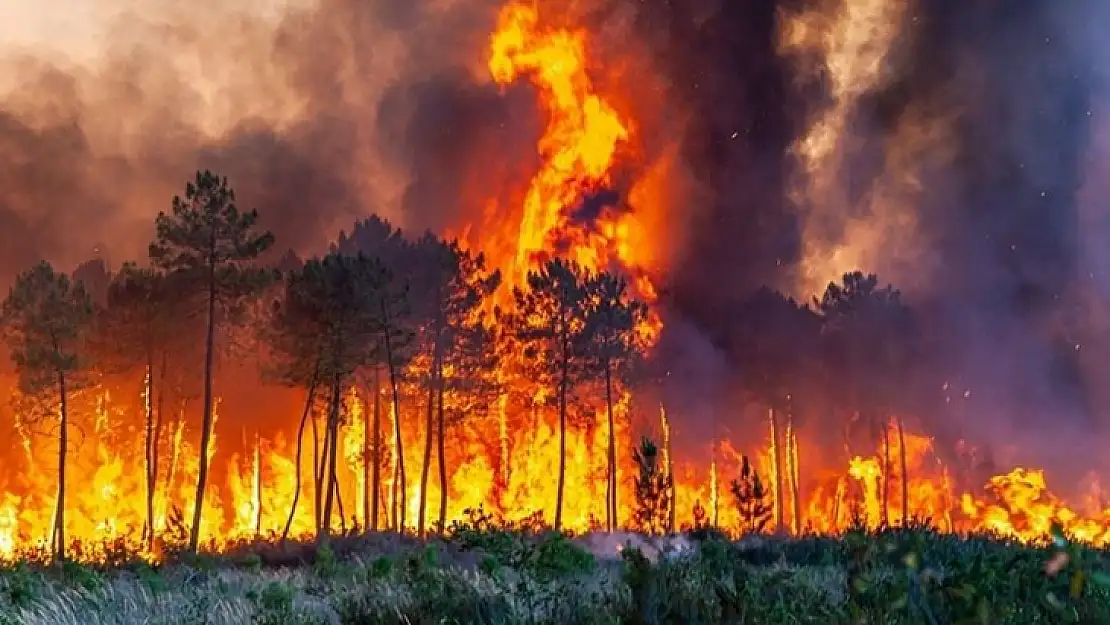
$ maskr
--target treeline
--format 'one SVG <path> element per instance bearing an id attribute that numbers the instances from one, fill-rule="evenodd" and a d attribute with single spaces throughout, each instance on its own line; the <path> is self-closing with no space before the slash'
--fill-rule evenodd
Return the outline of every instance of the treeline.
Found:
<path id="1" fill-rule="evenodd" d="M 387 222 L 373 217 L 340 239 L 326 255 L 302 262 L 287 255 L 275 270 L 257 262 L 275 240 L 257 226 L 257 211 L 240 211 L 226 179 L 200 171 L 167 213 L 158 214 L 147 264 L 127 263 L 107 281 L 99 298 L 82 279 L 74 279 L 44 261 L 19 275 L 3 306 L 3 326 L 26 409 L 45 419 L 56 419 L 59 443 L 57 462 L 58 492 L 51 547 L 58 558 L 65 557 L 65 484 L 71 394 L 110 372 L 142 371 L 145 416 L 146 520 L 143 535 L 149 546 L 154 538 L 154 502 L 167 391 L 191 368 L 190 354 L 204 359 L 198 474 L 188 548 L 198 549 L 213 425 L 214 369 L 224 334 L 243 333 L 248 321 L 256 329 L 255 344 L 265 351 L 264 377 L 305 391 L 307 398 L 298 433 L 296 498 L 300 492 L 304 431 L 314 405 L 323 404 L 327 415 L 320 451 L 313 458 L 316 529 L 320 538 L 327 538 L 338 493 L 337 467 L 340 430 L 347 416 L 344 397 L 360 380 L 386 386 L 393 414 L 404 415 L 402 383 L 421 386 L 426 394 L 418 531 L 425 531 L 429 475 L 434 446 L 439 468 L 439 527 L 445 524 L 447 485 L 445 441 L 449 427 L 469 414 L 486 410 L 504 395 L 559 411 L 561 458 L 554 524 L 561 526 L 567 420 L 577 386 L 590 379 L 604 379 L 606 415 L 610 425 L 608 526 L 616 525 L 616 445 L 612 428 L 616 387 L 627 384 L 635 361 L 644 351 L 635 329 L 646 316 L 646 306 L 630 298 L 626 282 L 612 274 L 587 272 L 576 264 L 555 259 L 531 274 L 504 310 L 491 304 L 501 281 L 499 273 L 486 267 L 483 255 L 428 234 L 412 241 Z M 375 406 L 367 446 L 368 494 L 364 515 L 371 529 L 379 529 L 382 435 L 381 406 Z M 394 428 L 395 477 L 392 501 L 395 528 L 410 527 L 403 502 L 408 500 L 402 429 Z M 284 530 L 287 535 L 299 502 L 295 498 Z"/>
<path id="2" fill-rule="evenodd" d="M 274 269 L 258 261 L 276 242 L 258 226 L 256 211 L 240 211 L 226 179 L 200 171 L 167 213 L 158 214 L 147 262 L 126 264 L 90 293 L 91 278 L 75 280 L 44 262 L 19 275 L 3 307 L 3 328 L 28 409 L 58 424 L 58 493 L 52 545 L 57 557 L 64 557 L 66 455 L 71 393 L 111 372 L 142 372 L 145 418 L 146 542 L 154 539 L 154 501 L 168 394 L 203 360 L 198 473 L 188 546 L 198 548 L 213 423 L 215 361 L 245 335 L 261 353 L 265 378 L 306 392 L 297 438 L 297 487 L 284 532 L 288 534 L 299 503 L 304 433 L 317 406 L 326 414 L 322 443 L 311 456 L 316 534 L 326 540 L 337 504 L 340 431 L 350 416 L 345 397 L 355 387 L 373 387 L 375 400 L 364 445 L 364 518 L 372 531 L 380 528 L 384 410 L 408 419 L 421 410 L 424 435 L 419 484 L 418 532 L 429 526 L 427 494 L 433 455 L 439 470 L 438 526 L 444 525 L 448 492 L 445 444 L 453 425 L 504 402 L 528 411 L 550 411 L 558 416 L 560 457 L 553 526 L 562 527 L 568 419 L 604 418 L 608 429 L 606 528 L 619 525 L 615 409 L 618 396 L 629 387 L 654 383 L 663 367 L 650 359 L 647 306 L 632 297 L 626 281 L 608 272 L 594 273 L 561 259 L 548 260 L 506 295 L 498 272 L 488 267 L 482 254 L 429 234 L 411 240 L 383 219 L 370 218 L 340 238 L 326 255 L 303 261 L 287 254 Z M 843 428 L 845 451 L 880 442 L 884 451 L 883 509 L 885 515 L 892 462 L 902 464 L 902 519 L 907 518 L 904 444 L 899 458 L 891 458 L 892 437 L 902 437 L 912 363 L 921 348 L 913 317 L 896 290 L 855 272 L 811 303 L 800 303 L 767 288 L 755 292 L 737 306 L 727 349 L 742 356 L 743 389 L 765 411 L 776 467 L 768 485 L 774 501 L 774 526 L 800 528 L 800 469 L 790 464 L 801 420 L 820 417 L 822 432 Z M 395 454 L 390 526 L 406 528 L 407 472 L 401 428 L 395 426 L 390 443 Z"/>

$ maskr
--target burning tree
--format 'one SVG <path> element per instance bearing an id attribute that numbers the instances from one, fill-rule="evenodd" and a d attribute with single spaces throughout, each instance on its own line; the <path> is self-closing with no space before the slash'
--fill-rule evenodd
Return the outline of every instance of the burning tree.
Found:
<path id="1" fill-rule="evenodd" d="M 614 382 L 627 382 L 632 361 L 644 353 L 636 341 L 636 331 L 648 313 L 646 304 L 628 298 L 626 281 L 609 273 L 602 272 L 587 278 L 584 287 L 584 297 L 586 301 L 585 355 L 587 374 L 603 378 L 607 419 L 608 440 L 607 459 L 607 530 L 613 531 L 618 523 L 617 465 L 614 408 Z"/>
<path id="2" fill-rule="evenodd" d="M 437 457 L 439 466 L 440 498 L 439 524 L 442 528 L 446 521 L 447 484 L 445 449 L 445 399 L 448 375 L 457 383 L 453 385 L 457 391 L 478 390 L 495 364 L 488 358 L 496 354 L 491 348 L 492 338 L 485 324 L 482 308 L 488 298 L 500 285 L 500 273 L 486 271 L 484 256 L 461 249 L 457 242 L 446 242 L 428 233 L 414 245 L 413 282 L 409 291 L 414 317 L 421 328 L 422 350 L 430 361 L 425 379 L 427 392 L 423 462 L 421 474 L 417 528 L 420 534 L 424 533 L 428 483 L 431 460 L 433 435 L 437 442 Z"/>
<path id="3" fill-rule="evenodd" d="M 638 468 L 638 474 L 635 485 L 636 491 L 636 509 L 634 513 L 635 524 L 639 530 L 652 535 L 662 534 L 669 525 L 669 511 L 674 502 L 671 499 L 672 478 L 660 467 L 658 448 L 650 439 L 643 437 L 639 446 L 633 450 L 633 458 Z"/>
<path id="4" fill-rule="evenodd" d="M 733 337 L 735 352 L 746 355 L 750 368 L 747 389 L 767 411 L 770 440 L 771 483 L 775 526 L 781 529 L 786 527 L 785 490 L 789 490 L 791 505 L 791 525 L 798 531 L 801 521 L 798 456 L 796 452 L 796 415 L 800 397 L 812 391 L 815 347 L 819 344 L 822 319 L 807 306 L 765 287 L 758 290 L 740 304 L 738 330 Z"/>
<path id="5" fill-rule="evenodd" d="M 373 412 L 372 435 L 367 434 L 364 439 L 364 466 L 369 457 L 369 448 L 374 450 L 371 492 L 369 499 L 371 511 L 370 528 L 378 529 L 379 497 L 381 483 L 379 454 L 381 449 L 380 373 L 383 368 L 387 370 L 391 401 L 393 432 L 393 470 L 390 508 L 393 528 L 403 532 L 406 526 L 407 478 L 405 465 L 400 386 L 404 367 L 411 361 L 415 332 L 412 323 L 416 318 L 412 313 L 409 297 L 409 289 L 416 260 L 413 245 L 388 221 L 374 216 L 357 223 L 351 234 L 341 233 L 336 248 L 338 252 L 350 255 L 361 252 L 380 261 L 390 273 L 390 279 L 378 302 L 380 321 L 379 345 L 381 356 L 373 365 L 375 408 Z"/>
<path id="6" fill-rule="evenodd" d="M 582 362 L 588 305 L 585 296 L 586 274 L 576 263 L 553 258 L 538 271 L 528 273 L 526 289 L 514 289 L 515 310 L 504 318 L 514 341 L 520 343 L 527 376 L 540 384 L 542 397 L 547 398 L 553 389 L 559 420 L 559 464 L 554 525 L 556 531 L 561 530 L 566 467 L 566 448 L 568 397 L 573 387 L 581 378 L 584 363 Z"/>
<path id="7" fill-rule="evenodd" d="M 19 275 L 3 305 L 3 329 L 13 362 L 18 370 L 20 390 L 26 396 L 38 401 L 44 415 L 56 414 L 58 419 L 58 485 L 51 539 L 52 550 L 56 559 L 63 560 L 66 554 L 65 525 L 66 463 L 68 440 L 69 398 L 79 375 L 86 371 L 85 344 L 93 318 L 93 304 L 82 283 L 72 281 L 64 274 L 56 273 L 50 264 L 43 262 Z"/>
<path id="8" fill-rule="evenodd" d="M 890 286 L 879 288 L 877 276 L 855 272 L 844 275 L 841 284 L 830 284 L 818 304 L 818 311 L 823 318 L 830 369 L 842 376 L 842 392 L 847 395 L 845 403 L 858 408 L 863 422 L 870 432 L 870 443 L 881 445 L 882 453 L 880 517 L 883 524 L 889 523 L 889 478 L 891 470 L 889 419 L 898 405 L 897 393 L 906 388 L 906 373 L 913 351 L 913 320 L 909 309 L 902 303 L 899 291 Z M 903 420 L 900 414 L 896 419 L 902 482 L 902 522 L 908 520 L 908 482 Z"/>
<path id="9" fill-rule="evenodd" d="M 742 456 L 740 476 L 731 482 L 730 489 L 736 504 L 741 524 L 741 530 L 745 533 L 761 533 L 771 520 L 773 507 L 767 500 L 767 494 L 758 475 L 751 466 L 747 456 Z"/>
<path id="10" fill-rule="evenodd" d="M 237 312 L 245 299 L 256 293 L 270 281 L 271 273 L 249 264 L 274 243 L 272 233 L 256 231 L 257 211 L 240 212 L 236 206 L 234 192 L 225 180 L 208 171 L 196 173 L 194 181 L 187 184 L 184 197 L 174 197 L 171 216 L 163 212 L 156 217 L 156 237 L 149 247 L 149 257 L 156 267 L 170 273 L 180 285 L 179 295 L 188 305 L 199 299 L 204 304 L 206 325 L 202 428 L 199 455 L 199 466 L 189 546 L 195 552 L 199 543 L 201 518 L 208 473 L 208 450 L 212 433 L 213 393 L 212 384 L 218 316 L 223 313 L 225 318 Z"/>
<path id="11" fill-rule="evenodd" d="M 165 273 L 155 269 L 141 268 L 133 263 L 126 263 L 107 285 L 105 298 L 106 306 L 99 311 L 95 341 L 98 359 L 105 371 L 127 373 L 140 369 L 142 373 L 142 396 L 144 417 L 144 453 L 146 488 L 146 517 L 142 536 L 148 548 L 152 547 L 155 531 L 154 504 L 159 466 L 159 442 L 162 433 L 166 387 L 170 373 L 169 361 L 171 354 L 184 348 L 182 325 L 186 320 L 175 305 L 173 286 Z"/>
<path id="12" fill-rule="evenodd" d="M 302 269 L 287 275 L 284 298 L 276 305 L 273 318 L 275 352 L 281 359 L 288 381 L 305 384 L 311 400 L 317 384 L 326 384 L 328 389 L 328 414 L 321 465 L 327 468 L 317 480 L 316 491 L 326 493 L 317 532 L 320 538 L 326 540 L 330 531 L 333 503 L 338 490 L 337 467 L 340 420 L 343 397 L 356 371 L 378 357 L 375 349 L 383 322 L 379 304 L 387 289 L 390 274 L 379 261 L 360 254 L 353 256 L 332 253 L 322 259 L 308 261 Z"/>

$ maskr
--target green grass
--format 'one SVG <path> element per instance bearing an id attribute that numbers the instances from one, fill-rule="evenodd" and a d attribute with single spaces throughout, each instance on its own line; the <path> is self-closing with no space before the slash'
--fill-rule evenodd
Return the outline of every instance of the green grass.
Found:
<path id="1" fill-rule="evenodd" d="M 709 536 L 694 540 L 695 549 L 657 561 L 635 548 L 599 557 L 582 546 L 589 543 L 556 535 L 467 529 L 463 527 L 449 540 L 424 542 L 393 536 L 341 538 L 319 551 L 303 545 L 290 549 L 256 546 L 223 556 L 188 559 L 154 569 L 139 562 L 97 569 L 72 563 L 62 567 L 19 565 L 0 572 L 0 623 L 73 624 L 367 624 L 708 624 L 715 623 L 786 624 L 1003 624 L 1110 623 L 1110 588 L 1102 571 L 1108 556 L 1059 539 L 1056 544 L 1030 548 L 987 538 L 962 538 L 925 531 L 853 532 L 842 538 L 752 539 L 736 542 Z M 1044 567 L 1067 553 L 1067 567 L 1049 576 Z"/>

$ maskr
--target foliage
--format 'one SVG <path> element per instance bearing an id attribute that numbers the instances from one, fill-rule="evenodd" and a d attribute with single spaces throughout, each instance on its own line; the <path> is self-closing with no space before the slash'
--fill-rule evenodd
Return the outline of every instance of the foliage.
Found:
<path id="1" fill-rule="evenodd" d="M 752 467 L 747 456 L 742 456 L 740 475 L 738 479 L 732 481 L 729 488 L 737 507 L 742 526 L 741 530 L 747 533 L 761 533 L 771 521 L 773 506 L 768 500 L 768 496 L 757 473 Z"/>
<path id="2" fill-rule="evenodd" d="M 445 543 L 409 544 L 393 559 L 370 552 L 340 558 L 329 548 L 315 560 L 331 564 L 283 568 L 242 569 L 230 558 L 212 560 L 213 567 L 203 572 L 182 563 L 163 565 L 143 575 L 158 575 L 167 581 L 153 589 L 127 569 L 97 573 L 78 568 L 17 566 L 0 572 L 0 611 L 13 623 L 289 623 L 496 623 L 500 625 L 651 623 L 655 624 L 780 623 L 835 624 L 882 623 L 891 625 L 1001 623 L 1040 625 L 1103 623 L 1110 619 L 1110 586 L 1106 577 L 1107 553 L 1088 550 L 1057 533 L 1052 545 L 1024 547 L 984 537 L 959 538 L 922 529 L 850 534 L 842 540 L 748 538 L 736 543 L 713 537 L 685 556 L 655 562 L 631 547 L 616 557 L 584 565 L 586 554 L 573 540 L 559 535 L 472 528 L 469 520 Z M 511 550 L 497 555 L 475 546 L 480 543 L 492 549 L 511 543 Z M 475 549 L 485 554 L 477 564 L 467 555 Z M 471 519 L 479 526 L 486 521 L 479 515 Z"/>
<path id="3" fill-rule="evenodd" d="M 652 441 L 645 437 L 638 448 L 633 450 L 633 458 L 638 467 L 638 473 L 635 484 L 635 492 L 636 508 L 634 512 L 633 521 L 639 530 L 652 535 L 662 534 L 668 525 L 668 516 L 671 503 L 671 478 L 659 465 L 659 450 Z"/>
<path id="4" fill-rule="evenodd" d="M 42 262 L 19 275 L 4 302 L 2 322 L 3 333 L 18 373 L 21 392 L 32 397 L 57 390 L 59 374 L 72 374 L 87 369 L 85 343 L 93 316 L 93 304 L 82 282 L 72 282 L 65 274 L 57 273 L 49 263 Z M 48 414 L 57 412 L 52 408 Z"/>

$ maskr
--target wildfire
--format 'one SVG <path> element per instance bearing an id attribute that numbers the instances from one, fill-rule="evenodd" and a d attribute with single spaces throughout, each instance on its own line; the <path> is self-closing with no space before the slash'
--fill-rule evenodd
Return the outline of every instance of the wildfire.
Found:
<path id="1" fill-rule="evenodd" d="M 929 438 L 903 429 L 896 419 L 887 424 L 886 442 L 873 452 L 817 463 L 821 448 L 787 420 L 746 441 L 717 440 L 704 450 L 709 462 L 681 461 L 672 448 L 672 437 L 681 436 L 681 421 L 659 405 L 662 468 L 674 479 L 670 524 L 681 528 L 706 504 L 710 521 L 735 531 L 740 525 L 739 512 L 726 486 L 738 475 L 744 454 L 754 458 L 775 518 L 768 530 L 835 533 L 857 522 L 872 528 L 926 517 L 949 531 L 989 530 L 1026 541 L 1044 537 L 1054 522 L 1093 544 L 1110 544 L 1110 510 L 1075 511 L 1048 490 L 1042 471 L 1020 469 L 992 478 L 983 492 L 960 492 Z M 506 287 L 521 286 L 525 275 L 550 254 L 565 254 L 590 270 L 616 269 L 628 276 L 635 296 L 654 305 L 658 296 L 642 251 L 646 236 L 633 211 L 606 210 L 582 220 L 577 213 L 592 195 L 606 190 L 622 150 L 634 150 L 634 127 L 598 92 L 590 78 L 585 31 L 549 27 L 532 5 L 511 4 L 503 10 L 490 42 L 489 73 L 500 85 L 527 78 L 536 88 L 548 120 L 537 148 L 541 162 L 526 191 L 513 254 L 492 261 L 506 273 Z M 211 441 L 214 475 L 206 497 L 203 536 L 214 543 L 280 535 L 287 526 L 293 536 L 312 533 L 320 513 L 319 488 L 324 472 L 317 460 L 326 416 L 319 405 L 309 409 L 302 456 L 298 461 L 296 424 L 273 437 L 244 430 L 239 448 L 228 454 L 226 432 Z M 551 520 L 558 462 L 558 423 L 545 409 L 516 405 L 503 395 L 487 414 L 453 424 L 446 445 L 444 466 L 431 466 L 431 475 L 445 474 L 447 522 L 464 518 L 466 509 L 481 507 L 515 520 L 539 511 Z M 425 444 L 429 444 L 419 389 L 401 389 L 407 398 L 399 414 L 393 411 L 389 387 L 376 375 L 345 394 L 339 454 L 336 527 L 397 527 L 402 516 L 410 529 L 419 517 Z M 91 545 L 120 536 L 140 544 L 147 513 L 147 458 L 134 442 L 144 438 L 143 420 L 155 399 L 124 383 L 119 390 L 88 389 L 74 399 L 74 429 L 86 433 L 71 452 L 66 535 Z M 847 3 L 836 16 L 847 30 L 820 42 L 834 52 L 829 57 L 836 103 L 797 148 L 814 172 L 818 192 L 833 159 L 849 102 L 880 77 L 887 39 L 865 47 L 856 39 L 869 23 L 891 24 L 899 15 L 890 3 Z M 12 453 L 23 470 L 0 488 L 0 557 L 49 538 L 54 504 L 56 438 L 34 435 L 23 415 L 15 415 Z M 155 512 L 154 534 L 164 540 L 182 532 L 181 519 L 189 519 L 197 470 L 193 404 L 168 407 L 155 435 L 159 453 L 150 505 Z M 608 426 L 596 401 L 583 400 L 586 418 L 568 431 L 564 527 L 577 532 L 601 525 L 605 515 Z M 618 525 L 630 526 L 635 502 L 631 392 L 620 387 L 614 395 L 614 433 L 618 443 Z M 811 45 L 821 24 L 798 17 L 786 34 L 791 45 Z M 651 347 L 663 327 L 655 306 L 639 331 L 644 344 Z M 428 518 L 438 518 L 441 489 L 438 478 L 426 480 Z M 370 493 L 371 472 L 381 471 L 381 492 Z M 427 360 L 416 359 L 412 379 L 429 370 Z M 288 414 L 298 413 L 304 397 L 290 400 Z M 406 441 L 402 459 L 395 441 Z M 400 460 L 407 468 L 401 484 Z"/>

